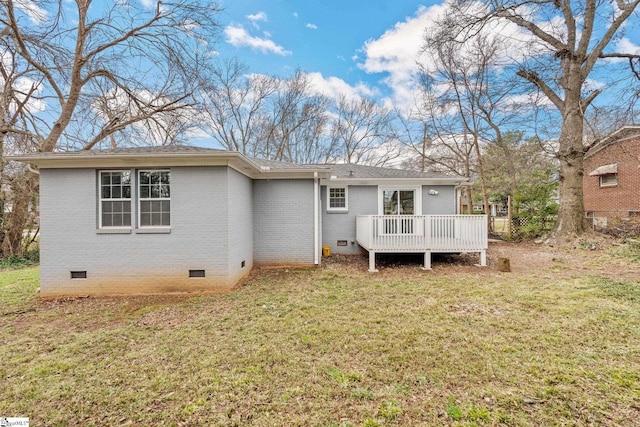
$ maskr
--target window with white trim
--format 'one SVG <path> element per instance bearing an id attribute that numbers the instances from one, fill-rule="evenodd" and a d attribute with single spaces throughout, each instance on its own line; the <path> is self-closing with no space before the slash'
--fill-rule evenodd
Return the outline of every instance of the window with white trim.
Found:
<path id="1" fill-rule="evenodd" d="M 415 210 L 414 200 L 415 190 L 388 190 L 383 190 L 382 197 L 383 195 L 383 215 L 413 215 Z"/>
<path id="2" fill-rule="evenodd" d="M 614 186 L 618 185 L 618 178 L 617 173 L 606 173 L 608 174 L 603 174 L 599 175 L 600 187 L 605 187 Z"/>
<path id="3" fill-rule="evenodd" d="M 422 190 L 420 186 L 379 186 L 379 205 L 378 214 L 384 216 L 379 225 L 380 234 L 412 234 L 420 232 L 420 221 L 416 222 L 414 215 L 421 215 L 422 209 L 422 201 L 421 196 Z"/>
<path id="4" fill-rule="evenodd" d="M 328 210 L 339 211 L 348 211 L 348 194 L 347 187 L 327 187 L 327 191 L 328 195 L 327 199 L 328 201 Z"/>
<path id="5" fill-rule="evenodd" d="M 131 227 L 131 171 L 100 171 L 99 176 L 100 187 L 99 190 L 99 218 L 100 228 L 125 227 Z"/>
<path id="6" fill-rule="evenodd" d="M 170 171 L 166 170 L 140 170 L 138 173 L 138 214 L 140 227 L 170 227 Z"/>

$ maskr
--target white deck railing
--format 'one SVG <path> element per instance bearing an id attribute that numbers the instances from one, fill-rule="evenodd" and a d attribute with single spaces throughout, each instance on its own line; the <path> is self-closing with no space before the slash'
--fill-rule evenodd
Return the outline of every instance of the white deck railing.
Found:
<path id="1" fill-rule="evenodd" d="M 357 217 L 357 242 L 368 251 L 385 252 L 474 252 L 487 250 L 488 243 L 487 217 L 483 215 L 372 215 Z"/>

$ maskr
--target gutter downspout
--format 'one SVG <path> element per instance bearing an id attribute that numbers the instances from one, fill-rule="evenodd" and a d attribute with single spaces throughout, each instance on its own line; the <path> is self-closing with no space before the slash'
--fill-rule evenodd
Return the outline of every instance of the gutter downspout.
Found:
<path id="1" fill-rule="evenodd" d="M 461 210 L 462 194 L 462 187 L 459 183 L 454 187 L 455 191 L 455 197 L 456 201 L 455 212 L 456 215 L 461 214 Z"/>
<path id="2" fill-rule="evenodd" d="M 456 205 L 455 210 L 456 214 L 464 214 L 461 208 L 463 194 L 462 194 L 464 189 L 472 185 L 469 181 L 458 182 L 454 188 L 456 193 Z M 467 200 L 467 206 L 472 209 L 471 201 Z"/>
<path id="3" fill-rule="evenodd" d="M 319 246 L 318 248 L 319 240 L 319 213 L 318 208 L 319 186 L 318 173 L 314 171 L 314 262 L 316 265 L 320 265 L 319 256 Z"/>

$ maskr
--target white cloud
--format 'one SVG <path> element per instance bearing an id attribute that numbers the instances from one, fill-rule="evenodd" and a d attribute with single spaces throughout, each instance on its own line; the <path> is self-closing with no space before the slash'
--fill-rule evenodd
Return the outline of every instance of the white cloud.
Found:
<path id="1" fill-rule="evenodd" d="M 268 20 L 266 13 L 262 12 L 257 12 L 256 14 L 252 14 L 245 16 L 253 23 L 251 24 L 255 27 L 253 28 L 259 28 L 259 22 L 267 22 Z"/>
<path id="2" fill-rule="evenodd" d="M 635 44 L 627 38 L 622 38 L 615 43 L 615 49 L 617 53 L 634 54 L 640 54 L 640 46 Z"/>
<path id="3" fill-rule="evenodd" d="M 318 29 L 317 25 L 316 25 L 312 23 L 307 23 L 306 26 L 306 28 L 314 30 L 317 30 Z"/>
<path id="4" fill-rule="evenodd" d="M 530 93 L 523 93 L 514 95 L 510 95 L 504 98 L 500 106 L 500 111 L 506 112 L 525 107 L 537 106 L 538 108 L 551 109 L 556 108 L 550 99 L 538 92 L 532 92 Z"/>
<path id="5" fill-rule="evenodd" d="M 14 4 L 16 8 L 20 10 L 28 16 L 30 21 L 35 24 L 40 24 L 46 22 L 48 18 L 48 12 L 32 0 L 17 0 Z"/>
<path id="6" fill-rule="evenodd" d="M 282 56 L 290 55 L 292 53 L 286 50 L 281 46 L 271 40 L 263 38 L 251 36 L 243 27 L 230 25 L 224 29 L 227 42 L 236 47 L 249 47 L 257 51 L 264 53 L 273 53 Z"/>
<path id="7" fill-rule="evenodd" d="M 43 85 L 42 83 L 27 77 L 18 77 L 13 83 L 13 88 L 16 90 L 14 94 L 20 103 L 25 103 L 25 99 L 27 101 L 24 107 L 28 112 L 33 113 L 44 111 L 48 105 L 41 99 L 36 99 L 40 97 L 43 89 Z M 5 51 L 0 51 L 0 62 L 5 70 L 10 73 L 13 73 L 13 57 Z M 15 112 L 18 106 L 13 101 L 10 106 L 10 111 L 11 113 Z M 0 75 L 0 85 L 4 86 L 6 83 L 3 77 Z M 31 96 L 28 100 L 26 96 L 31 92 Z M 13 74 L 11 77 L 15 77 Z"/>
<path id="8" fill-rule="evenodd" d="M 377 94 L 376 90 L 363 83 L 359 83 L 353 86 L 341 79 L 336 77 L 325 77 L 319 72 L 307 73 L 311 82 L 311 86 L 317 94 L 326 96 L 333 99 L 337 99 L 341 96 L 343 96 L 350 100 L 362 97 L 373 97 Z"/>
<path id="9" fill-rule="evenodd" d="M 602 90 L 606 88 L 608 85 L 607 83 L 596 80 L 595 79 L 587 78 L 585 81 L 584 85 L 584 89 L 588 91 Z"/>
<path id="10" fill-rule="evenodd" d="M 157 0 L 140 0 L 140 4 L 141 3 L 143 7 L 148 8 L 155 8 L 157 3 Z"/>
<path id="11" fill-rule="evenodd" d="M 434 19 L 440 16 L 445 8 L 439 5 L 428 8 L 421 6 L 415 16 L 408 18 L 403 22 L 397 23 L 392 29 L 388 30 L 377 39 L 367 41 L 362 50 L 366 57 L 365 61 L 360 67 L 368 73 L 377 73 L 384 72 L 395 74 L 410 75 L 417 71 L 416 62 L 423 43 L 423 35 L 427 27 L 433 24 Z"/>
<path id="12" fill-rule="evenodd" d="M 41 94 L 43 88 L 42 84 L 36 81 L 25 77 L 17 79 L 14 87 L 19 94 L 17 95 L 19 102 L 24 103 L 26 97 L 20 94 L 24 93 L 29 93 L 34 87 L 35 89 L 34 94 L 38 96 Z M 27 102 L 25 107 L 27 111 L 32 113 L 45 110 L 47 106 L 45 102 L 40 99 L 30 98 Z"/>
<path id="13" fill-rule="evenodd" d="M 611 45 L 611 48 L 607 49 L 607 53 L 629 54 L 636 55 L 640 55 L 640 46 L 635 44 L 635 43 L 627 38 L 621 38 Z M 602 61 L 604 62 L 616 64 L 623 63 L 627 64 L 629 59 L 623 58 L 606 58 Z"/>
<path id="14" fill-rule="evenodd" d="M 364 71 L 371 74 L 380 73 L 386 75 L 382 81 L 393 91 L 392 100 L 387 100 L 403 109 L 411 108 L 416 98 L 417 78 L 419 70 L 418 61 L 422 64 L 427 72 L 434 72 L 433 61 L 423 50 L 425 35 L 439 30 L 439 22 L 449 10 L 449 1 L 428 7 L 420 6 L 415 14 L 404 21 L 397 23 L 378 38 L 367 41 L 361 49 L 365 59 L 357 65 Z M 533 56 L 543 51 L 548 52 L 548 48 L 524 30 L 514 24 L 503 21 L 495 21 L 486 25 L 483 31 L 491 37 L 500 37 L 504 42 L 497 62 L 503 64 L 513 63 L 522 60 L 526 55 Z M 461 41 L 460 48 L 461 55 L 470 54 L 471 45 Z M 548 23 L 550 27 L 557 27 L 555 22 Z M 354 56 L 355 62 L 360 59 Z"/>
<path id="15" fill-rule="evenodd" d="M 263 12 L 258 12 L 255 14 L 251 14 L 246 16 L 247 18 L 253 22 L 263 21 L 265 22 L 268 20 L 267 15 Z"/>
<path id="16" fill-rule="evenodd" d="M 296 12 L 293 13 L 294 18 L 296 18 L 296 20 L 299 16 L 300 15 Z"/>
<path id="17" fill-rule="evenodd" d="M 414 93 L 416 89 L 416 77 L 419 70 L 417 63 L 424 41 L 424 33 L 428 28 L 433 26 L 436 19 L 442 16 L 446 9 L 445 5 L 435 5 L 430 7 L 420 6 L 416 14 L 402 22 L 397 23 L 393 28 L 386 31 L 383 35 L 376 39 L 367 41 L 362 49 L 365 59 L 359 66 L 363 70 L 368 73 L 383 73 L 387 75 L 382 81 L 393 90 L 394 102 L 402 108 L 407 108 L 414 103 Z M 358 60 L 357 55 L 351 59 Z"/>

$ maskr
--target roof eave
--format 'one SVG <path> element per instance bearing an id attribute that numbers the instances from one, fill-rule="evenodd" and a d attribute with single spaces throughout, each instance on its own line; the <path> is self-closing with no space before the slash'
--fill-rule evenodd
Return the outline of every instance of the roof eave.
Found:
<path id="1" fill-rule="evenodd" d="M 329 175 L 329 171 L 325 168 L 285 168 L 281 169 L 269 168 L 263 168 L 241 153 L 233 152 L 213 152 L 209 153 L 144 153 L 96 154 L 90 155 L 84 154 L 80 155 L 74 154 L 8 156 L 7 159 L 31 164 L 43 169 L 106 168 L 139 167 L 211 166 L 229 166 L 241 173 L 255 179 L 279 179 L 294 177 L 314 177 L 314 174 Z"/>
<path id="2" fill-rule="evenodd" d="M 585 158 L 591 157 L 600 151 L 612 144 L 620 142 L 639 137 L 640 135 L 640 125 L 628 125 L 622 127 L 619 129 L 606 136 L 599 141 L 594 144 L 585 154 Z M 636 133 L 622 137 L 620 135 L 628 131 L 636 131 Z"/>
<path id="3" fill-rule="evenodd" d="M 444 177 L 409 177 L 377 178 L 355 177 L 332 177 L 329 179 L 322 180 L 322 185 L 333 184 L 360 185 L 384 184 L 387 183 L 417 183 L 431 185 L 455 185 L 469 180 L 468 178 L 462 177 Z"/>

